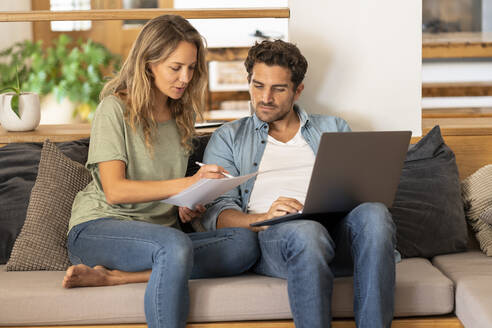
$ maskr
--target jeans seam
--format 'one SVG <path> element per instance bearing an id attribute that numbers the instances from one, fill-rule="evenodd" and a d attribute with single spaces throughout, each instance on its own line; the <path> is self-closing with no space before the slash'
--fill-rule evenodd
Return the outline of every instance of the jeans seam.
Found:
<path id="1" fill-rule="evenodd" d="M 206 244 L 199 246 L 195 248 L 197 251 L 214 245 L 233 239 L 234 238 L 232 238 L 235 233 L 234 232 L 232 233 L 222 237 L 217 238 L 214 238 L 214 241 L 206 243 Z"/>
<path id="2" fill-rule="evenodd" d="M 156 319 L 157 323 L 157 327 L 161 327 L 163 326 L 160 321 L 161 317 L 161 312 L 160 310 L 162 307 L 159 301 L 159 296 L 161 292 L 160 290 L 161 288 L 161 284 L 160 282 L 162 274 L 161 275 L 157 275 L 157 279 L 156 284 L 157 284 L 155 296 L 154 295 L 155 300 L 154 300 L 157 306 L 156 307 L 157 314 Z M 152 268 L 152 272 L 154 272 L 154 268 Z"/>
<path id="3" fill-rule="evenodd" d="M 121 237 L 117 237 L 109 235 L 94 235 L 86 234 L 84 238 L 103 239 L 122 240 L 126 240 L 137 241 L 147 243 L 155 246 L 156 244 L 160 249 L 161 245 L 158 243 L 157 243 L 154 241 L 139 238 Z"/>
<path id="4" fill-rule="evenodd" d="M 279 239 L 264 241 L 260 242 L 260 247 L 261 245 L 261 243 L 269 245 L 272 244 L 281 242 L 280 243 L 286 242 L 285 241 L 284 237 Z M 266 257 L 262 251 L 262 257 L 266 258 L 271 259 L 271 256 Z M 274 262 L 275 264 L 275 261 L 271 261 L 270 259 L 269 263 Z M 287 277 L 288 275 L 288 268 L 287 270 Z M 282 252 L 282 256 L 284 257 L 284 255 Z M 276 269 L 277 271 L 277 267 L 276 265 Z M 279 275 L 274 275 L 277 276 Z M 287 262 L 286 260 L 285 262 Z"/>
<path id="5" fill-rule="evenodd" d="M 356 260 L 354 254 L 356 242 L 353 242 L 357 239 L 359 235 L 357 232 L 356 236 L 353 236 L 353 231 L 354 231 L 353 227 L 352 222 L 348 220 L 346 224 L 347 224 L 348 231 L 350 235 L 351 252 L 352 260 L 354 264 L 353 272 L 354 286 L 354 300 L 357 300 L 359 306 L 357 309 L 357 313 L 355 313 L 356 317 L 358 314 L 359 318 L 359 323 L 362 322 L 360 305 L 361 306 L 362 305 L 362 301 L 360 281 L 359 270 L 355 271 Z"/>
<path id="6" fill-rule="evenodd" d="M 282 250 L 281 254 L 287 265 L 287 283 L 289 280 L 289 262 L 286 257 L 283 251 L 285 251 L 287 242 L 288 242 L 288 238 L 285 236 L 280 237 L 282 238 L 271 239 L 262 241 L 262 243 L 268 245 L 281 243 L 281 250 Z M 290 305 L 293 318 L 298 318 L 299 314 L 297 300 L 295 297 L 289 297 Z M 297 275 L 293 275 L 290 279 L 292 281 L 292 285 L 296 285 L 295 279 L 293 278 L 297 278 Z M 297 226 L 296 228 L 293 232 L 297 230 Z"/>

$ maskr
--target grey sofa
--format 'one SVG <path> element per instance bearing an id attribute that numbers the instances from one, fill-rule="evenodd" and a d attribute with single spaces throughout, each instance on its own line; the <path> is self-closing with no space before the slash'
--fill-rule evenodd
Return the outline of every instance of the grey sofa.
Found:
<path id="1" fill-rule="evenodd" d="M 397 264 L 395 318 L 393 327 L 456 327 L 479 328 L 492 327 L 492 259 L 472 247 L 468 252 L 437 256 L 430 260 L 422 258 L 407 258 Z M 103 324 L 141 327 L 145 325 L 143 302 L 145 284 L 136 284 L 107 287 L 63 289 L 61 285 L 64 271 L 6 272 L 4 264 L 0 269 L 0 326 L 66 326 Z M 286 289 L 286 282 L 281 279 L 248 274 L 236 277 L 196 280 L 190 281 L 191 306 L 189 320 L 189 327 L 293 327 Z M 455 152 L 462 179 L 485 164 L 492 162 L 490 151 L 492 143 L 492 134 L 476 139 L 466 139 L 471 136 L 445 137 L 447 143 Z M 336 278 L 332 308 L 336 327 L 354 327 L 352 305 L 352 278 Z"/>
<path id="2" fill-rule="evenodd" d="M 0 266 L 0 321 L 3 326 L 112 324 L 123 323 L 145 323 L 143 304 L 145 284 L 134 284 L 118 286 L 89 288 L 62 289 L 61 284 L 64 273 L 60 271 L 7 272 Z M 243 276 L 226 278 L 194 280 L 190 281 L 191 304 L 189 322 L 207 322 L 290 319 L 291 315 L 289 307 L 285 280 L 249 274 Z M 449 314 L 454 311 L 454 282 L 429 261 L 421 258 L 411 258 L 402 260 L 397 266 L 396 301 L 395 315 L 398 317 L 440 315 Z M 333 311 L 334 317 L 352 317 L 352 278 L 337 278 L 335 282 Z M 473 252 L 473 256 L 479 256 L 479 252 Z"/>

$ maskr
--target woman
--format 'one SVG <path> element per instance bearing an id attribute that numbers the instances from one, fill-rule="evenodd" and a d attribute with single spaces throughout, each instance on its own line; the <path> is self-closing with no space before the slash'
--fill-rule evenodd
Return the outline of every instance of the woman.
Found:
<path id="1" fill-rule="evenodd" d="M 101 91 L 101 101 L 93 121 L 87 167 L 95 178 L 75 199 L 69 226 L 68 249 L 73 266 L 68 269 L 63 283 L 64 287 L 112 285 L 133 282 L 148 282 L 145 297 L 145 314 L 149 327 L 185 327 L 189 304 L 188 279 L 232 275 L 244 272 L 255 263 L 259 253 L 255 234 L 247 229 L 222 229 L 212 232 L 185 234 L 180 230 L 177 218 L 184 222 L 199 217 L 205 208 L 191 209 L 174 207 L 158 201 L 177 194 L 202 178 L 223 178 L 224 169 L 216 165 L 205 165 L 192 177 L 184 177 L 194 129 L 194 120 L 204 102 L 206 78 L 205 50 L 201 36 L 183 17 L 166 14 L 151 20 L 144 26 L 120 72 Z"/>

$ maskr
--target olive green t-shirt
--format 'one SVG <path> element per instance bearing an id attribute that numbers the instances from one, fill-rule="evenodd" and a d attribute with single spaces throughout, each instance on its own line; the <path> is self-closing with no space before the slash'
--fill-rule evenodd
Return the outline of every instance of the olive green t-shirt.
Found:
<path id="1" fill-rule="evenodd" d="M 185 175 L 188 156 L 180 143 L 180 136 L 178 128 L 174 119 L 158 124 L 153 145 L 153 155 L 146 146 L 142 130 L 137 128 L 136 132 L 125 122 L 124 117 L 125 104 L 118 98 L 114 96 L 108 96 L 102 100 L 96 111 L 92 126 L 88 159 L 86 166 L 92 174 L 93 179 L 84 190 L 78 193 L 73 204 L 71 218 L 69 224 L 69 230 L 74 226 L 81 223 L 100 218 L 109 217 L 124 220 L 137 220 L 169 226 L 177 226 L 177 210 L 175 206 L 156 201 L 141 203 L 111 205 L 106 200 L 101 183 L 98 163 L 113 160 L 122 160 L 126 165 L 126 178 L 132 180 L 164 180 L 180 178 Z"/>

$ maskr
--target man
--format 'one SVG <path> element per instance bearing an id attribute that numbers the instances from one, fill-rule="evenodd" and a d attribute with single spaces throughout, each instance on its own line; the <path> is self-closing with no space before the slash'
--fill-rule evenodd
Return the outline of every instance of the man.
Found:
<path id="1" fill-rule="evenodd" d="M 334 117 L 308 114 L 295 104 L 304 89 L 303 81 L 308 63 L 295 45 L 278 40 L 273 42 L 265 41 L 252 47 L 245 62 L 248 78 L 253 115 L 227 124 L 215 131 L 206 149 L 204 161 L 222 166 L 233 175 L 242 175 L 257 171 L 275 170 L 261 174 L 222 196 L 209 205 L 203 219 L 204 226 L 209 230 L 227 227 L 250 227 L 251 223 L 295 212 L 302 209 L 321 134 L 325 132 L 351 131 L 345 120 Z M 354 274 L 354 310 L 357 327 L 390 327 L 393 315 L 395 268 L 394 252 L 395 246 L 395 226 L 386 207 L 378 203 L 363 203 L 343 217 L 335 217 L 328 214 L 318 222 L 310 220 L 295 220 L 257 229 L 261 252 L 260 260 L 254 270 L 260 274 L 287 279 L 290 306 L 296 327 L 301 328 L 329 327 L 331 323 L 331 299 L 334 276 Z"/>

